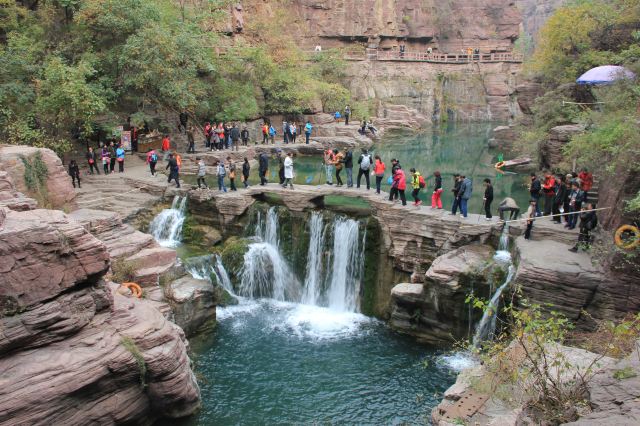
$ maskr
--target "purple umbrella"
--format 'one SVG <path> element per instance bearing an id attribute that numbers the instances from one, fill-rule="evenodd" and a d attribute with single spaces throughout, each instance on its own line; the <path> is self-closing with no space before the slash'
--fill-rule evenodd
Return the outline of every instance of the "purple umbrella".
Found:
<path id="1" fill-rule="evenodd" d="M 579 84 L 584 84 L 597 85 L 610 84 L 617 80 L 626 78 L 627 79 L 635 79 L 635 74 L 629 70 L 621 66 L 606 65 L 593 68 L 585 73 L 575 81 Z"/>

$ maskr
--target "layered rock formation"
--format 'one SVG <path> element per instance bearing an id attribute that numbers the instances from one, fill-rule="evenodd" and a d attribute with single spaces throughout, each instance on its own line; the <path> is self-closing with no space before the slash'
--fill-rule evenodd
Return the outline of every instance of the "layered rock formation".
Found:
<path id="1" fill-rule="evenodd" d="M 584 252 L 572 253 L 567 250 L 571 245 L 567 243 L 548 239 L 535 242 L 527 241 L 520 237 L 516 239 L 516 246 L 518 269 L 513 282 L 522 290 L 522 297 L 533 303 L 551 307 L 556 311 L 564 315 L 581 329 L 590 330 L 595 326 L 590 317 L 598 320 L 618 318 L 630 312 L 638 312 L 640 308 L 640 297 L 635 290 L 638 277 L 631 274 L 624 276 L 607 272 L 600 265 L 593 262 L 590 255 Z M 584 310 L 589 316 L 582 315 Z"/>
<path id="2" fill-rule="evenodd" d="M 385 109 L 384 105 L 395 104 L 405 105 L 412 108 L 430 120 L 472 121 L 511 120 L 520 113 L 514 94 L 516 83 L 516 77 L 521 68 L 521 64 L 507 63 L 444 64 L 435 64 L 423 62 L 373 61 L 357 61 L 350 63 L 347 73 L 348 86 L 355 99 L 364 100 L 375 98 L 383 104 L 378 113 Z"/>
<path id="3" fill-rule="evenodd" d="M 464 302 L 472 291 L 478 297 L 486 298 L 490 296 L 489 280 L 491 279 L 488 266 L 495 250 L 489 245 L 467 245 L 435 259 L 425 275 L 425 282 L 421 284 L 398 284 L 391 291 L 391 311 L 390 326 L 397 331 L 414 336 L 420 341 L 431 343 L 454 342 L 462 338 L 470 336 L 473 332 L 472 326 L 478 318 L 479 312 L 471 310 L 470 304 Z"/>
<path id="4" fill-rule="evenodd" d="M 367 0 L 355 4 L 342 0 L 321 1 L 311 0 L 299 0 L 293 3 L 292 11 L 300 17 L 301 32 L 305 35 L 304 44 L 311 47 L 319 44 L 325 46 L 339 46 L 354 40 L 361 41 L 378 38 L 386 48 L 398 47 L 400 38 L 406 39 L 406 45 L 425 51 L 427 45 L 434 45 L 441 51 L 453 51 L 469 46 L 484 48 L 508 48 L 518 35 L 518 27 L 521 21 L 520 13 L 513 3 L 508 5 L 491 0 L 484 0 L 477 2 L 448 2 L 408 0 L 395 1 L 385 0 L 381 1 Z"/>
<path id="5" fill-rule="evenodd" d="M 0 170 L 6 171 L 16 190 L 39 201 L 42 207 L 59 208 L 73 208 L 76 195 L 69 176 L 60 159 L 53 151 L 47 149 L 23 146 L 0 145 Z M 39 178 L 43 181 L 38 182 Z"/>
<path id="6" fill-rule="evenodd" d="M 102 279 L 109 267 L 109 254 L 105 245 L 91 235 L 83 226 L 59 211 L 41 210 L 14 212 L 1 209 L 0 270 L 2 277 L 0 288 L 1 317 L 0 354 L 0 424 L 31 424 L 122 423 L 145 422 L 162 416 L 179 417 L 193 413 L 199 407 L 199 390 L 187 356 L 187 343 L 180 328 L 168 321 L 148 301 L 127 298 L 116 293 L 115 286 L 108 287 Z"/>
<path id="7" fill-rule="evenodd" d="M 548 139 L 541 145 L 541 167 L 548 169 L 553 169 L 559 167 L 564 160 L 563 148 L 570 140 L 572 136 L 582 133 L 584 130 L 584 126 L 575 124 L 555 126 L 549 130 Z"/>

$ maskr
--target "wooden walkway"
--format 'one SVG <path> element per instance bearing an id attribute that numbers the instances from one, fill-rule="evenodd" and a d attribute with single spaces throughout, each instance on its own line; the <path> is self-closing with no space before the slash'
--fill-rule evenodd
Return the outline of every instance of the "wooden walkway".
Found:
<path id="1" fill-rule="evenodd" d="M 421 62 L 445 64 L 497 63 L 522 63 L 524 59 L 522 55 L 511 52 L 482 53 L 474 54 L 462 54 L 415 52 L 409 51 L 402 53 L 396 50 L 389 50 L 367 49 L 364 51 L 346 51 L 343 59 L 353 61 L 362 61 L 366 60 L 377 61 Z M 310 57 L 317 54 L 321 54 L 323 52 L 309 51 L 304 52 Z"/>

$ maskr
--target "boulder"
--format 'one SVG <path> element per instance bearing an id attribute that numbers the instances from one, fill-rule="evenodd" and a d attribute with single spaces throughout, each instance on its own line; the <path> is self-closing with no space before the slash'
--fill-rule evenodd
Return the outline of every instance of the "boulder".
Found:
<path id="1" fill-rule="evenodd" d="M 499 126 L 493 129 L 492 148 L 498 148 L 502 150 L 508 150 L 512 149 L 513 145 L 517 138 L 516 130 L 514 130 L 514 126 L 511 125 L 507 126 Z"/>
<path id="2" fill-rule="evenodd" d="M 165 296 L 172 307 L 174 322 L 180 326 L 188 337 L 195 335 L 215 325 L 216 315 L 216 306 L 214 285 L 208 281 L 195 279 L 190 276 L 185 276 L 172 282 L 165 287 Z"/>
<path id="3" fill-rule="evenodd" d="M 40 207 L 63 208 L 73 207 L 76 194 L 66 170 L 58 156 L 52 151 L 48 149 L 25 146 L 3 145 L 0 149 L 0 170 L 5 171 L 9 174 L 17 191 L 34 198 L 44 204 Z M 40 190 L 28 187 L 25 177 L 25 161 L 33 167 L 39 155 L 46 171 L 46 176 L 44 184 Z"/>
<path id="4" fill-rule="evenodd" d="M 492 278 L 488 266 L 495 251 L 490 245 L 467 245 L 435 259 L 425 276 L 425 284 L 399 284 L 394 287 L 391 294 L 391 302 L 392 310 L 390 322 L 391 327 L 397 331 L 417 337 L 421 341 L 432 343 L 452 342 L 464 337 L 469 337 L 472 326 L 479 316 L 479 312 L 471 313 L 469 304 L 464 301 L 472 291 L 477 296 L 486 298 L 490 296 L 489 282 Z"/>

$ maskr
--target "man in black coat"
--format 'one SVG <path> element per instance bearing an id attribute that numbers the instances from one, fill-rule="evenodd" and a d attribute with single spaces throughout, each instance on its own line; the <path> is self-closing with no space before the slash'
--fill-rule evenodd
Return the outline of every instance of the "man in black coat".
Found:
<path id="1" fill-rule="evenodd" d="M 576 253 L 581 248 L 585 250 L 589 249 L 591 241 L 591 237 L 590 232 L 594 230 L 598 223 L 596 212 L 589 210 L 593 210 L 593 205 L 590 203 L 585 203 L 582 207 L 580 215 L 580 230 L 578 240 L 575 246 L 568 250 Z"/>
<path id="2" fill-rule="evenodd" d="M 266 176 L 266 174 L 268 170 L 269 162 L 268 157 L 266 153 L 261 153 L 259 157 L 259 173 L 260 181 L 261 181 L 260 185 L 263 186 L 267 183 L 268 183 Z"/>
<path id="3" fill-rule="evenodd" d="M 353 187 L 353 154 L 351 150 L 352 149 L 347 149 L 346 152 L 344 159 L 344 166 L 346 171 L 347 183 L 347 187 L 349 188 Z"/>
<path id="4" fill-rule="evenodd" d="M 170 153 L 168 163 L 165 169 L 169 169 L 170 174 L 169 172 L 168 183 L 175 179 L 176 187 L 180 189 L 179 174 L 179 167 L 177 161 L 172 153 Z"/>

